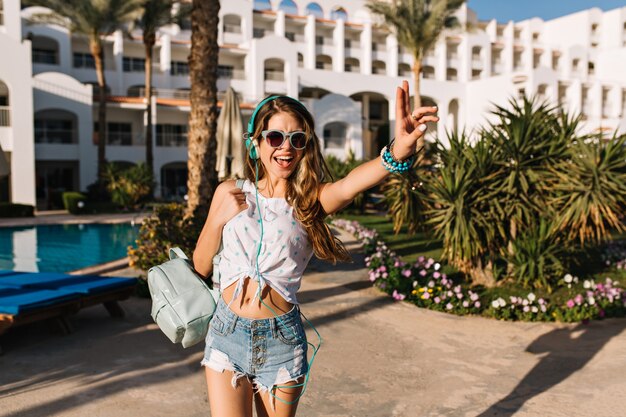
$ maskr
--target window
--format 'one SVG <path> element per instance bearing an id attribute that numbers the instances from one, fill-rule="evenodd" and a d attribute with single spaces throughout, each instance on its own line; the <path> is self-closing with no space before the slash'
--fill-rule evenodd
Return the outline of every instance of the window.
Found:
<path id="1" fill-rule="evenodd" d="M 297 15 L 298 14 L 298 10 L 297 6 L 293 0 L 282 0 L 277 9 L 282 10 L 287 14 Z"/>
<path id="2" fill-rule="evenodd" d="M 74 52 L 73 55 L 73 68 L 95 68 L 95 62 L 93 56 L 89 53 L 78 53 Z"/>
<path id="3" fill-rule="evenodd" d="M 578 71 L 579 67 L 580 60 L 578 59 L 573 59 L 572 62 L 572 70 L 574 71 Z"/>
<path id="4" fill-rule="evenodd" d="M 518 99 L 522 100 L 525 96 L 525 88 L 522 88 L 518 89 Z"/>
<path id="5" fill-rule="evenodd" d="M 314 15 L 316 18 L 323 19 L 323 11 L 320 5 L 316 3 L 309 3 L 306 8 L 305 13 L 307 15 Z"/>
<path id="6" fill-rule="evenodd" d="M 317 35 L 315 38 L 316 40 L 316 45 L 323 45 L 324 43 L 324 37 L 322 36 Z"/>
<path id="7" fill-rule="evenodd" d="M 588 75 L 594 75 L 595 73 L 595 64 L 592 62 L 588 62 Z"/>
<path id="8" fill-rule="evenodd" d="M 341 7 L 337 7 L 331 11 L 331 17 L 330 15 L 331 20 L 335 20 L 342 19 L 345 23 L 348 19 L 348 16 L 346 10 Z"/>
<path id="9" fill-rule="evenodd" d="M 272 9 L 271 5 L 270 0 L 254 0 L 253 3 L 254 10 L 258 10 L 261 11 L 266 10 L 270 10 Z"/>
<path id="10" fill-rule="evenodd" d="M 75 132 L 73 120 L 61 119 L 53 119 L 39 118 L 35 117 L 34 128 L 35 143 L 62 144 L 69 144 L 74 143 Z"/>
<path id="11" fill-rule="evenodd" d="M 295 42 L 295 33 L 293 32 L 285 32 L 285 37 L 290 40 L 290 41 Z"/>
<path id="12" fill-rule="evenodd" d="M 123 57 L 123 72 L 145 72 L 145 58 Z"/>
<path id="13" fill-rule="evenodd" d="M 189 73 L 189 66 L 187 62 L 173 61 L 171 61 L 170 70 L 170 74 L 173 75 L 188 75 Z"/>
<path id="14" fill-rule="evenodd" d="M 263 38 L 265 35 L 265 29 L 259 28 L 254 28 L 253 31 L 253 37 L 256 38 Z"/>
<path id="15" fill-rule="evenodd" d="M 38 48 L 32 47 L 32 59 L 33 63 L 47 64 L 56 65 L 58 64 L 57 54 L 56 50 L 50 49 Z"/>
<path id="16" fill-rule="evenodd" d="M 322 69 L 323 71 L 324 67 L 324 62 L 318 61 L 316 61 L 316 69 Z"/>
<path id="17" fill-rule="evenodd" d="M 187 125 L 169 124 L 156 124 L 156 146 L 187 146 L 188 138 L 187 129 Z"/>
<path id="18" fill-rule="evenodd" d="M 128 146 L 132 145 L 132 127 L 131 123 L 112 122 L 107 124 L 107 145 L 115 145 Z M 98 134 L 98 124 L 97 121 L 94 125 L 94 133 Z"/>
<path id="19" fill-rule="evenodd" d="M 226 78 L 230 79 L 233 78 L 233 74 L 234 68 L 233 66 L 222 65 L 218 65 L 218 77 L 221 78 Z"/>

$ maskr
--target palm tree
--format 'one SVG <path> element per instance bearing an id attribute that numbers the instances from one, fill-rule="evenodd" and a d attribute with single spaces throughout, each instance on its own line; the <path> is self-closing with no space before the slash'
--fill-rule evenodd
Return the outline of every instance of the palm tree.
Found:
<path id="1" fill-rule="evenodd" d="M 94 59 L 97 74 L 99 103 L 98 112 L 98 179 L 102 182 L 106 160 L 106 83 L 103 58 L 104 58 L 103 39 L 129 23 L 136 18 L 141 11 L 142 0 L 27 0 L 23 4 L 31 6 L 41 6 L 50 9 L 52 13 L 34 15 L 31 19 L 31 23 L 52 23 L 67 28 L 70 32 L 84 35 L 88 38 L 90 51 Z"/>
<path id="2" fill-rule="evenodd" d="M 422 60 L 426 51 L 430 50 L 436 43 L 442 31 L 446 28 L 451 28 L 458 25 L 458 21 L 453 15 L 458 8 L 463 4 L 466 0 L 394 0 L 390 1 L 370 0 L 366 6 L 374 13 L 382 16 L 387 24 L 395 33 L 400 44 L 410 50 L 413 56 L 414 98 L 414 107 L 421 107 L 420 86 L 420 75 L 422 71 Z"/>
<path id="3" fill-rule="evenodd" d="M 147 121 L 145 134 L 146 150 L 146 163 L 151 173 L 153 170 L 153 149 L 152 126 L 152 108 L 151 104 L 152 92 L 152 65 L 153 49 L 156 43 L 156 32 L 161 27 L 178 22 L 188 13 L 189 9 L 180 5 L 176 12 L 173 12 L 174 6 L 179 0 L 144 0 L 143 7 L 143 12 L 140 18 L 135 22 L 134 26 L 141 29 L 145 52 L 145 94 Z"/>
<path id="4" fill-rule="evenodd" d="M 191 107 L 189 122 L 188 155 L 188 196 L 186 216 L 205 216 L 217 184 L 216 159 L 216 137 L 218 110 L 217 105 L 217 73 L 219 48 L 217 40 L 220 4 L 218 0 L 193 0 L 191 15 L 192 32 L 189 62 L 191 89 L 190 97 Z"/>

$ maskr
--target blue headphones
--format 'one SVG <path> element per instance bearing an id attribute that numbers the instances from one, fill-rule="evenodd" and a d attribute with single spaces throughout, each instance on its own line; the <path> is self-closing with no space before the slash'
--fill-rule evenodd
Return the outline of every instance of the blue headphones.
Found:
<path id="1" fill-rule="evenodd" d="M 249 155 L 252 160 L 258 160 L 260 157 L 260 153 L 258 140 L 252 136 L 254 132 L 254 125 L 256 116 L 258 112 L 265 104 L 278 98 L 285 98 L 289 99 L 298 104 L 304 109 L 308 111 L 305 106 L 301 102 L 294 98 L 288 96 L 280 95 L 272 95 L 262 100 L 256 107 L 252 114 L 247 127 L 247 131 L 244 135 L 245 143 Z"/>
<path id="2" fill-rule="evenodd" d="M 259 103 L 255 109 L 249 121 L 246 134 L 244 134 L 246 148 L 248 151 L 249 155 L 252 160 L 258 160 L 260 157 L 259 145 L 257 139 L 252 136 L 254 132 L 254 123 L 256 116 L 258 112 L 266 103 L 271 101 L 282 96 L 274 95 L 266 98 Z"/>

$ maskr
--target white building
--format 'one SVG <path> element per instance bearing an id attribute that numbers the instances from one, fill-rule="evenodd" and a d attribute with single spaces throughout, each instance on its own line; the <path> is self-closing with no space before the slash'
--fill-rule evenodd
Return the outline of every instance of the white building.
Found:
<path id="1" fill-rule="evenodd" d="M 372 157 L 389 138 L 389 121 L 393 127 L 395 88 L 403 79 L 411 79 L 412 56 L 399 46 L 395 37 L 368 12 L 362 0 L 230 0 L 221 2 L 219 36 L 220 47 L 219 91 L 231 86 L 241 95 L 244 118 L 248 118 L 256 103 L 270 93 L 288 94 L 303 101 L 316 116 L 316 127 L 326 153 L 343 157 L 350 148 L 359 157 Z M 444 33 L 434 49 L 425 58 L 421 93 L 427 103 L 437 103 L 441 121 L 428 132 L 445 138 L 446 129 L 473 128 L 484 122 L 491 103 L 504 104 L 513 96 L 536 94 L 584 115 L 586 131 L 626 132 L 626 7 L 605 12 L 595 8 L 548 21 L 536 18 L 518 22 L 479 22 L 473 12 L 464 6 L 457 14 L 462 23 L 469 22 L 474 29 L 466 33 L 458 30 Z M 4 59 L 0 61 L 0 143 L 11 164 L 11 177 L 0 180 L 0 200 L 36 204 L 41 209 L 54 207 L 62 190 L 83 190 L 96 179 L 97 152 L 92 129 L 97 118 L 92 89 L 96 76 L 86 40 L 56 26 L 28 25 L 33 8 L 20 9 L 19 0 L 0 0 L 0 44 Z M 187 62 L 190 45 L 190 25 L 161 28 L 155 50 L 153 117 L 155 142 L 154 159 L 157 193 L 165 198 L 179 198 L 185 193 L 189 77 Z M 124 37 L 120 31 L 105 40 L 105 65 L 108 87 L 107 160 L 134 163 L 144 160 L 144 54 L 141 39 Z"/>

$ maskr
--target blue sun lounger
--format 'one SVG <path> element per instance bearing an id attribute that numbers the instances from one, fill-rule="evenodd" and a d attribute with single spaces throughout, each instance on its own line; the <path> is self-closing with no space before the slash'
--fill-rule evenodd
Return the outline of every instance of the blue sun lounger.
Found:
<path id="1" fill-rule="evenodd" d="M 93 305 L 103 304 L 111 316 L 120 317 L 125 314 L 117 302 L 127 298 L 133 293 L 137 280 L 133 278 L 126 278 L 90 275 L 74 275 L 59 273 L 31 273 L 0 270 L 0 335 L 5 332 L 11 327 L 40 320 L 51 318 L 60 318 L 65 331 L 72 331 L 66 319 L 68 315 L 77 313 L 80 309 Z"/>

